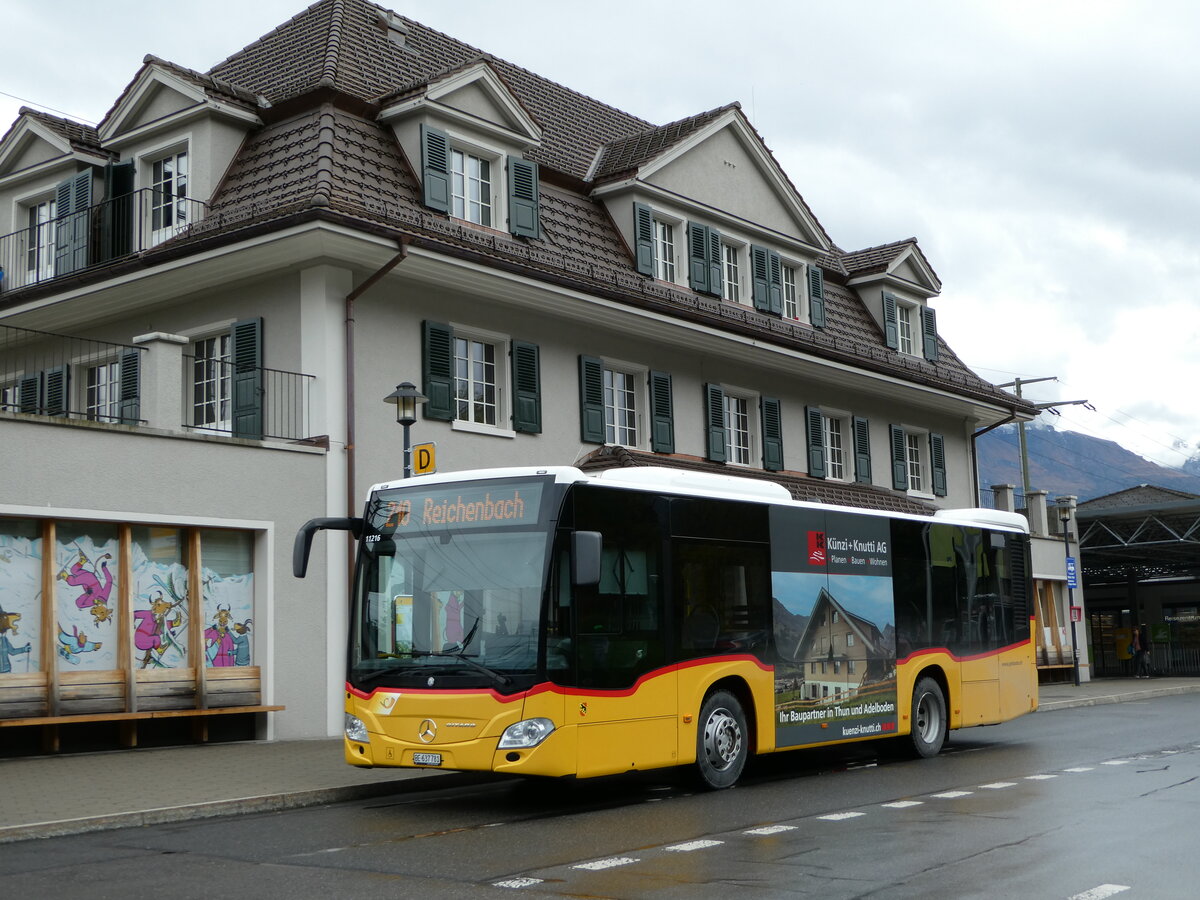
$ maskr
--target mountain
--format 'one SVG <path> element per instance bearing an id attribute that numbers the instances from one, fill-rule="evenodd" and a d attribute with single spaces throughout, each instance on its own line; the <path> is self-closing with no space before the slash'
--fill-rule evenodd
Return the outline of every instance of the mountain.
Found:
<path id="1" fill-rule="evenodd" d="M 1141 484 L 1148 484 L 1200 494 L 1200 459 L 1191 459 L 1180 469 L 1160 466 L 1112 442 L 1069 431 L 1061 431 L 1039 423 L 1031 423 L 1026 429 L 1031 489 L 1048 491 L 1048 500 L 1052 503 L 1057 496 L 1077 495 L 1081 502 Z M 981 492 L 988 496 L 990 485 L 1011 484 L 1018 486 L 1018 505 L 1022 481 L 1017 426 L 1013 424 L 1001 427 L 977 439 Z"/>

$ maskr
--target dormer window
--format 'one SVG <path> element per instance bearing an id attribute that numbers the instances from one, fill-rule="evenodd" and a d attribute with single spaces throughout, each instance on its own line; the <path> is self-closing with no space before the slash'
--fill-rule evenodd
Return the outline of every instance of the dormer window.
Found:
<path id="1" fill-rule="evenodd" d="M 908 301 L 886 292 L 883 295 L 885 338 L 888 347 L 909 355 L 922 356 L 933 363 L 938 360 L 938 343 L 935 312 L 927 306 Z"/>
<path id="2" fill-rule="evenodd" d="M 458 141 L 446 132 L 422 123 L 420 127 L 423 193 L 423 205 L 470 223 L 487 227 L 501 227 L 507 213 L 508 232 L 516 236 L 540 238 L 539 208 L 540 198 L 538 164 L 513 156 L 505 156 L 498 151 L 493 153 Z M 500 205 L 507 198 L 507 209 Z"/>
<path id="3" fill-rule="evenodd" d="M 739 252 L 739 247 L 728 243 L 723 243 L 721 256 L 722 262 L 722 298 L 737 303 L 741 303 Z"/>
<path id="4" fill-rule="evenodd" d="M 188 224 L 188 154 L 186 149 L 152 161 L 150 172 L 151 202 L 151 244 L 156 245 L 175 236 Z"/>
<path id="5" fill-rule="evenodd" d="M 451 179 L 451 213 L 454 217 L 491 228 L 493 219 L 492 212 L 492 166 L 489 160 L 456 149 L 451 151 L 450 159 Z"/>
<path id="6" fill-rule="evenodd" d="M 654 243 L 655 275 L 658 279 L 674 283 L 676 275 L 674 229 L 672 224 L 656 218 L 654 222 Z"/>

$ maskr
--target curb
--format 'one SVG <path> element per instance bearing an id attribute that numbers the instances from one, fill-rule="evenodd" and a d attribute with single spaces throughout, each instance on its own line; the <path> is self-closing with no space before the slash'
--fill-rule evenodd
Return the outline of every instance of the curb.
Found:
<path id="1" fill-rule="evenodd" d="M 412 792 L 440 790 L 496 781 L 493 773 L 445 772 L 434 777 L 428 776 L 367 784 L 297 791 L 87 817 L 0 827 L 0 845 L 28 840 L 227 816 L 231 815 L 282 811 Z"/>
<path id="2" fill-rule="evenodd" d="M 1069 708 L 1103 705 L 1149 699 L 1160 697 L 1200 692 L 1200 684 L 1196 685 L 1177 685 L 1159 688 L 1152 688 L 1142 691 L 1107 694 L 1081 698 L 1039 702 L 1038 712 L 1054 711 Z"/>

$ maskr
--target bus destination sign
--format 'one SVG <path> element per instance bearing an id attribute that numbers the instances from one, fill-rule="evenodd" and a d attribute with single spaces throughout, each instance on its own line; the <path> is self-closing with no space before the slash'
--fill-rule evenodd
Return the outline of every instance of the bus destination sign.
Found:
<path id="1" fill-rule="evenodd" d="M 382 534 L 480 528 L 491 529 L 536 524 L 540 517 L 543 484 L 539 482 L 491 483 L 461 484 L 442 489 L 417 487 L 393 489 L 379 492 L 374 496 L 369 518 L 372 528 Z"/>

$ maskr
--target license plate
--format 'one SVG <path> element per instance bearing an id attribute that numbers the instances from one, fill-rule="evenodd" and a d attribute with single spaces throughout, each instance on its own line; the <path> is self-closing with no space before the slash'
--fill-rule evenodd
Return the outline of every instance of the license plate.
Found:
<path id="1" fill-rule="evenodd" d="M 420 752 L 414 752 L 413 757 L 413 765 L 440 766 L 442 763 L 442 754 L 438 753 Z"/>

